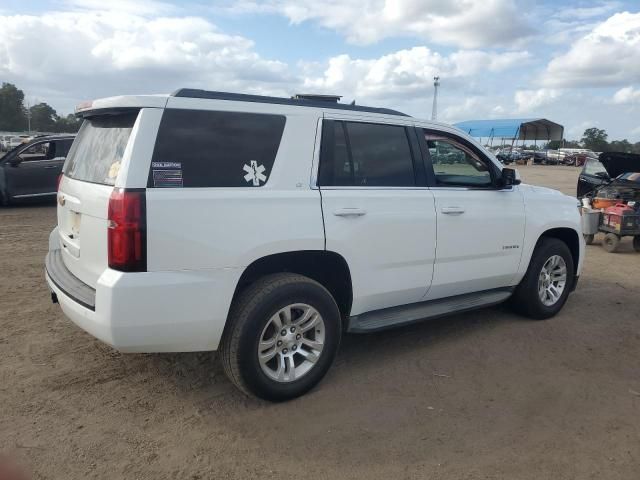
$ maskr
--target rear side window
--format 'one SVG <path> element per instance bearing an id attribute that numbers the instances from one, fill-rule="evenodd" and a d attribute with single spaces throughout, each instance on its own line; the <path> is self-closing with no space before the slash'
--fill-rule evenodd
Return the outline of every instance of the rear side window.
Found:
<path id="1" fill-rule="evenodd" d="M 412 155 L 406 128 L 401 126 L 354 122 L 328 121 L 323 124 L 323 136 L 319 172 L 319 186 L 394 187 L 415 187 L 415 177 Z"/>
<path id="2" fill-rule="evenodd" d="M 167 109 L 163 114 L 151 163 L 148 187 L 256 187 L 263 186 L 270 176 L 283 133 L 286 120 L 284 116 L 252 113 Z"/>
<path id="3" fill-rule="evenodd" d="M 98 116 L 85 119 L 69 152 L 63 170 L 66 176 L 77 180 L 107 185 L 114 185 L 118 174 L 123 156 L 134 124 L 138 114 L 137 112 Z"/>

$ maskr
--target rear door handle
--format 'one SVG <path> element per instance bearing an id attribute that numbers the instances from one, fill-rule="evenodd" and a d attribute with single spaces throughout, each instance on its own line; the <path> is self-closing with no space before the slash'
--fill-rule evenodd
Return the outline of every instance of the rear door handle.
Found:
<path id="1" fill-rule="evenodd" d="M 343 208 L 339 208 L 332 213 L 336 216 L 348 217 L 351 216 L 362 216 L 366 214 L 366 210 L 365 210 L 361 208 L 352 208 L 347 207 Z"/>
<path id="2" fill-rule="evenodd" d="M 465 209 L 463 207 L 455 206 L 450 206 L 446 207 L 442 207 L 440 211 L 444 214 L 451 215 L 459 215 L 465 213 Z"/>

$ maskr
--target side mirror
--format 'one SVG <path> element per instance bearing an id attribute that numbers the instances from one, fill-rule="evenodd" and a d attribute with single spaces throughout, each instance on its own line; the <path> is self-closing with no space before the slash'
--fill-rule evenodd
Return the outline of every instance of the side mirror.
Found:
<path id="1" fill-rule="evenodd" d="M 23 160 L 20 156 L 16 156 L 16 157 L 11 158 L 8 162 L 11 167 L 17 167 Z"/>
<path id="2" fill-rule="evenodd" d="M 515 185 L 519 185 L 521 182 L 517 170 L 510 168 L 503 168 L 501 172 L 501 176 L 499 180 L 499 186 L 502 188 L 510 187 Z"/>

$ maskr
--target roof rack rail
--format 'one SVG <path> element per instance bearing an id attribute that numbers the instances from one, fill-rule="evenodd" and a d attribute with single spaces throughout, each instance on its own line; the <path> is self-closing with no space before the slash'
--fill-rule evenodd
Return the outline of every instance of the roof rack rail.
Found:
<path id="1" fill-rule="evenodd" d="M 245 102 L 274 104 L 298 106 L 366 112 L 390 115 L 404 116 L 408 117 L 409 115 L 395 110 L 384 108 L 369 107 L 357 105 L 334 103 L 323 100 L 313 100 L 302 98 L 290 98 L 243 94 L 196 89 L 182 88 L 171 94 L 172 97 L 178 97 L 223 100 Z"/>

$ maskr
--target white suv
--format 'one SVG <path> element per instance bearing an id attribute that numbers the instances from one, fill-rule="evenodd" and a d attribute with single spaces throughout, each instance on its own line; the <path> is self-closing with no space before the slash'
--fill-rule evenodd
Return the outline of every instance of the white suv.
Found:
<path id="1" fill-rule="evenodd" d="M 58 192 L 58 225 L 51 234 L 45 274 L 54 299 L 72 321 L 96 337 L 123 352 L 219 351 L 228 377 L 245 392 L 270 400 L 283 400 L 303 394 L 320 381 L 330 367 L 344 332 L 370 332 L 511 300 L 514 309 L 538 320 L 556 315 L 575 286 L 582 267 L 584 249 L 576 200 L 551 189 L 521 185 L 514 170 L 507 169 L 470 137 L 447 125 L 419 120 L 395 111 L 305 99 L 288 99 L 183 89 L 169 96 L 126 96 L 96 100 L 77 109 L 85 120 L 67 158 Z"/>

